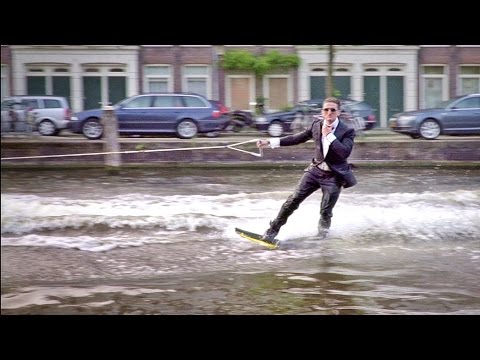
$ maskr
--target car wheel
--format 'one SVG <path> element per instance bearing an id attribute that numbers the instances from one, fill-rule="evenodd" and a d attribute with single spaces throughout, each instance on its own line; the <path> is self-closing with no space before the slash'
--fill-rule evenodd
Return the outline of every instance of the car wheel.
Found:
<path id="1" fill-rule="evenodd" d="M 284 130 L 281 122 L 277 121 L 274 121 L 269 125 L 268 130 L 267 129 L 269 135 L 273 137 L 278 137 L 283 135 Z"/>
<path id="2" fill-rule="evenodd" d="M 420 126 L 420 127 L 419 131 L 421 136 L 426 139 L 431 140 L 436 138 L 440 135 L 441 131 L 440 125 L 439 124 L 436 120 L 432 119 L 426 119 Z"/>
<path id="3" fill-rule="evenodd" d="M 91 119 L 87 119 L 83 125 L 82 130 L 83 135 L 87 138 L 91 140 L 93 140 L 100 139 L 103 135 L 103 127 L 100 123 L 98 119 L 92 118 Z"/>
<path id="4" fill-rule="evenodd" d="M 197 135 L 198 131 L 198 127 L 197 126 L 193 120 L 182 120 L 177 126 L 176 131 L 177 137 L 184 139 L 187 139 L 192 138 Z"/>
<path id="5" fill-rule="evenodd" d="M 360 116 L 355 116 L 353 120 L 355 130 L 360 132 L 366 130 L 366 126 L 364 118 Z"/>
<path id="6" fill-rule="evenodd" d="M 55 126 L 54 123 L 49 120 L 44 120 L 40 122 L 37 127 L 39 133 L 44 136 L 50 136 L 57 135 L 58 133 L 58 131 Z"/>
<path id="7" fill-rule="evenodd" d="M 296 112 L 294 118 L 290 126 L 293 131 L 295 132 L 304 130 L 304 117 L 303 113 L 299 112 Z"/>

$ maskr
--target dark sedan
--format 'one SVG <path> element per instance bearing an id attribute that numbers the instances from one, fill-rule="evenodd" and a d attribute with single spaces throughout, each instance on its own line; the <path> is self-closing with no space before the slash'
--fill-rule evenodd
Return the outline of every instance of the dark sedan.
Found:
<path id="1" fill-rule="evenodd" d="M 171 134 L 179 138 L 191 138 L 200 133 L 214 133 L 223 130 L 230 120 L 226 114 L 228 109 L 208 100 L 201 95 L 190 93 L 160 93 L 133 96 L 122 101 L 113 107 L 118 123 L 119 134 L 132 135 Z M 75 113 L 70 124 L 70 130 L 74 133 L 80 133 L 89 139 L 100 139 L 103 135 L 103 126 L 101 122 L 103 109 L 94 109 Z"/>
<path id="2" fill-rule="evenodd" d="M 396 132 L 406 134 L 414 138 L 434 139 L 441 135 L 475 135 L 480 134 L 480 94 L 470 94 L 457 97 L 442 103 L 436 108 L 411 111 L 394 114 L 389 120 L 390 129 Z"/>
<path id="3" fill-rule="evenodd" d="M 308 128 L 311 124 L 315 117 L 321 116 L 321 110 L 322 102 L 319 107 L 318 104 L 309 104 L 302 102 L 288 111 L 268 113 L 256 118 L 256 129 L 262 132 L 266 132 L 273 137 L 279 137 L 286 133 L 298 132 Z M 366 124 L 363 118 L 347 110 L 342 106 L 339 118 L 342 121 L 348 126 L 354 128 L 357 133 L 366 129 Z"/>
<path id="4" fill-rule="evenodd" d="M 319 108 L 313 107 L 304 104 L 302 105 L 298 105 L 287 111 L 276 112 L 263 114 L 255 119 L 255 127 L 262 132 L 266 132 L 273 137 L 277 137 L 281 136 L 285 133 L 300 131 L 308 127 L 308 126 L 312 121 L 312 115 L 320 115 L 321 111 Z"/>
<path id="5" fill-rule="evenodd" d="M 339 98 L 341 105 L 341 109 L 349 116 L 355 118 L 362 118 L 361 122 L 363 123 L 363 130 L 369 130 L 375 127 L 376 123 L 376 118 L 374 110 L 369 104 L 363 101 L 359 101 L 347 98 Z M 323 103 L 323 98 L 317 98 L 303 101 L 298 104 L 304 104 L 313 107 L 321 107 Z"/>

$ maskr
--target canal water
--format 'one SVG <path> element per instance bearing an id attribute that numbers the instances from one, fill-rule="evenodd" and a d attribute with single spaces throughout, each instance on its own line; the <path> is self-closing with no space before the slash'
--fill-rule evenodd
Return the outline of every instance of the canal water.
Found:
<path id="1" fill-rule="evenodd" d="M 271 250 L 241 238 L 234 232 L 235 226 L 262 234 L 302 175 L 303 167 L 256 169 L 220 169 L 164 168 L 121 171 L 119 175 L 108 175 L 102 170 L 1 170 L 1 314 L 381 314 L 480 314 L 480 168 L 440 168 L 356 169 L 358 185 L 343 191 L 335 208 L 331 231 L 327 240 L 306 240 L 316 233 L 321 192 L 312 194 L 289 219 L 278 235 L 282 245 L 281 249 Z"/>

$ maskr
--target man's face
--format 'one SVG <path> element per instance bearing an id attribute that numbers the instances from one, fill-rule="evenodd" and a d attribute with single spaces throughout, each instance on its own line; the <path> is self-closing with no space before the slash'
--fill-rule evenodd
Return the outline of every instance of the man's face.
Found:
<path id="1" fill-rule="evenodd" d="M 327 103 L 323 103 L 322 112 L 322 114 L 327 123 L 330 124 L 334 122 L 337 117 L 339 110 L 338 111 L 338 106 L 336 103 L 330 102 L 325 102 Z"/>

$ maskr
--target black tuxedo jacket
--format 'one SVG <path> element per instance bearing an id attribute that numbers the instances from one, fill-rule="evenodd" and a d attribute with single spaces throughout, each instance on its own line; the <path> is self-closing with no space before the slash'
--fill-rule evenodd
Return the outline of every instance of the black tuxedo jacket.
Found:
<path id="1" fill-rule="evenodd" d="M 316 119 L 312 123 L 311 127 L 299 133 L 280 138 L 280 146 L 287 146 L 296 145 L 307 141 L 313 138 L 315 145 L 315 159 L 318 161 L 325 161 L 330 167 L 333 172 L 343 180 L 343 186 L 346 188 L 353 186 L 357 183 L 356 179 L 347 160 L 351 153 L 354 144 L 355 132 L 353 128 L 350 128 L 340 121 L 334 133 L 337 139 L 331 143 L 326 157 L 324 157 L 322 142 L 322 130 L 323 120 Z"/>

